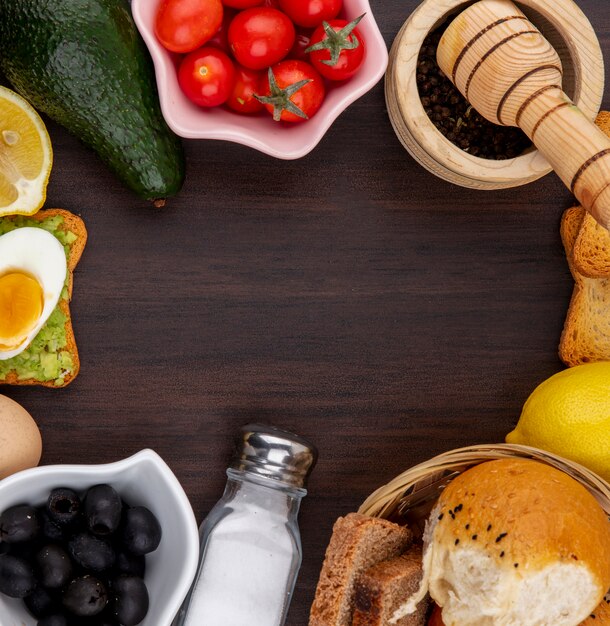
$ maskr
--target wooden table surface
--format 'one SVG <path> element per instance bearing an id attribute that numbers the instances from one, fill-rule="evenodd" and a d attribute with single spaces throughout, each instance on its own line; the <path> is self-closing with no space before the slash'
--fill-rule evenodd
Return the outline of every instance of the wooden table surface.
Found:
<path id="1" fill-rule="evenodd" d="M 563 367 L 555 354 L 573 285 L 559 239 L 559 217 L 573 199 L 553 175 L 524 188 L 498 192 L 474 192 L 439 181 L 413 161 L 393 134 L 380 84 L 337 119 L 320 146 L 304 159 L 286 163 L 230 143 L 187 141 L 188 177 L 183 192 L 159 212 L 126 191 L 89 150 L 57 125 L 48 124 L 56 155 L 47 204 L 82 213 L 91 238 L 76 273 L 72 311 L 83 366 L 78 379 L 67 389 L 7 388 L 2 390 L 28 408 L 40 425 L 45 445 L 43 463 L 102 463 L 117 460 L 149 446 L 158 452 L 178 475 L 200 521 L 221 495 L 234 436 L 241 425 L 253 419 L 293 430 L 315 441 L 321 455 L 300 514 L 304 560 L 288 620 L 289 626 L 305 626 L 331 527 L 336 517 L 356 509 L 369 493 L 410 466 L 449 449 L 476 443 L 500 442 L 516 422 L 524 401 L 537 384 Z M 373 9 L 388 45 L 418 1 L 373 1 Z M 610 10 L 605 0 L 579 0 L 599 33 L 606 57 L 610 59 Z"/>

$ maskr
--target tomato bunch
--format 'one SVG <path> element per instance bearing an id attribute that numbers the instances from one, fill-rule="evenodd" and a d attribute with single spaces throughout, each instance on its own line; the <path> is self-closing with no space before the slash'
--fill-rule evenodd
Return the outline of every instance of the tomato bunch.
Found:
<path id="1" fill-rule="evenodd" d="M 310 118 L 319 110 L 327 92 L 327 84 L 348 79 L 357 73 L 365 58 L 366 44 L 357 26 L 363 15 L 350 22 L 337 17 L 342 9 L 342 0 L 161 0 L 155 23 L 155 35 L 166 49 L 183 55 L 178 64 L 178 81 L 182 90 L 190 100 L 202 107 L 226 106 L 236 113 L 250 115 L 266 110 L 278 121 L 300 122 Z"/>

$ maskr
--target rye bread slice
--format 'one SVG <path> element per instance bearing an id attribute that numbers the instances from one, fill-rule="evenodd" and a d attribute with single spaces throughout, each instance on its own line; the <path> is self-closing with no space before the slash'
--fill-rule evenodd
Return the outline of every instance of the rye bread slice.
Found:
<path id="1" fill-rule="evenodd" d="M 351 626 L 354 606 L 354 587 L 359 574 L 379 562 L 399 556 L 413 542 L 413 535 L 409 529 L 385 520 L 354 513 L 337 520 L 333 528 L 333 532 L 326 554 L 310 615 L 309 626 Z"/>
<path id="2" fill-rule="evenodd" d="M 421 546 L 412 546 L 407 552 L 396 558 L 379 563 L 361 573 L 356 584 L 354 601 L 355 607 L 352 626 L 390 626 L 390 621 L 396 610 L 400 608 L 408 598 L 418 591 L 423 573 Z M 429 604 L 428 600 L 421 602 L 415 612 L 400 619 L 394 626 L 425 626 Z"/>
<path id="3" fill-rule="evenodd" d="M 70 244 L 67 254 L 68 276 L 67 287 L 68 299 L 60 298 L 58 306 L 66 318 L 65 329 L 67 343 L 64 350 L 70 353 L 73 365 L 71 371 L 66 373 L 61 384 L 57 384 L 54 380 L 48 381 L 43 381 L 32 378 L 28 379 L 19 379 L 15 371 L 9 372 L 4 379 L 0 377 L 0 384 L 23 385 L 40 385 L 53 388 L 64 387 L 71 383 L 78 374 L 80 367 L 80 362 L 70 314 L 69 302 L 71 301 L 73 288 L 73 273 L 81 257 L 87 241 L 87 230 L 82 219 L 70 212 L 62 209 L 45 209 L 31 216 L 8 216 L 0 218 L 0 222 L 18 218 L 37 221 L 41 223 L 54 217 L 61 216 L 63 221 L 58 228 L 65 232 L 70 232 L 77 236 L 75 241 Z"/>
<path id="4" fill-rule="evenodd" d="M 576 238 L 573 247 L 573 263 L 578 272 L 585 277 L 594 278 L 610 278 L 610 232 L 598 223 L 590 214 L 586 214 Z M 610 137 L 610 112 L 601 111 L 596 120 L 596 124 Z"/>
<path id="5" fill-rule="evenodd" d="M 585 216 L 585 210 L 581 207 L 572 207 L 563 214 L 561 225 L 561 235 L 571 273 L 575 281 L 575 285 L 559 346 L 559 356 L 564 363 L 571 367 L 586 363 L 610 360 L 610 278 L 589 278 L 581 274 L 575 266 L 573 258 L 574 245 Z"/>

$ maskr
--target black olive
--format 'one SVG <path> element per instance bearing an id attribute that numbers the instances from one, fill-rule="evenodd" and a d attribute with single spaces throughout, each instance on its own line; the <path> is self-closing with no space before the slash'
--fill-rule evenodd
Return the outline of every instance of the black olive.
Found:
<path id="1" fill-rule="evenodd" d="M 50 494 L 47 503 L 47 511 L 52 521 L 61 526 L 73 525 L 77 522 L 81 512 L 81 502 L 79 497 L 72 489 L 64 488 L 55 488 Z"/>
<path id="2" fill-rule="evenodd" d="M 40 586 L 39 586 L 23 600 L 29 612 L 35 617 L 39 619 L 56 613 L 61 608 L 56 598 L 51 595 L 47 590 Z"/>
<path id="3" fill-rule="evenodd" d="M 46 617 L 38 621 L 37 626 L 68 626 L 68 620 L 64 615 L 60 614 L 56 614 L 51 616 Z"/>
<path id="4" fill-rule="evenodd" d="M 144 555 L 135 555 L 124 550 L 118 551 L 114 569 L 121 574 L 126 574 L 136 576 L 143 578 L 145 574 L 146 560 Z"/>
<path id="5" fill-rule="evenodd" d="M 104 571 L 111 568 L 115 561 L 115 553 L 113 548 L 107 541 L 94 536 L 88 533 L 79 533 L 68 543 L 69 552 L 76 563 L 86 569 L 98 572 Z"/>
<path id="6" fill-rule="evenodd" d="M 120 624 L 124 626 L 135 626 L 141 622 L 147 615 L 149 607 L 149 599 L 148 592 L 143 580 L 138 577 L 122 575 L 115 579 L 111 584 L 111 606 L 113 614 Z"/>
<path id="7" fill-rule="evenodd" d="M 91 575 L 86 575 L 75 579 L 69 584 L 64 593 L 62 598 L 63 606 L 70 612 L 75 615 L 85 617 L 95 616 L 102 612 L 108 601 L 108 596 L 106 588 L 101 581 Z"/>
<path id="8" fill-rule="evenodd" d="M 157 519 L 151 511 L 145 507 L 141 506 L 137 506 L 127 510 L 124 515 L 124 525 L 122 531 L 122 542 L 125 548 L 134 554 L 141 555 L 147 554 L 156 550 L 161 540 L 162 532 L 161 527 Z"/>
<path id="9" fill-rule="evenodd" d="M 105 610 L 102 614 L 91 621 L 91 626 L 122 626 L 110 615 L 108 610 Z"/>
<path id="10" fill-rule="evenodd" d="M 10 597 L 19 598 L 25 597 L 35 589 L 36 583 L 33 570 L 29 563 L 25 559 L 11 555 L 2 555 L 0 558 L 0 592 Z"/>
<path id="11" fill-rule="evenodd" d="M 18 505 L 10 508 L 3 512 L 0 518 L 0 540 L 9 543 L 13 543 L 28 542 L 33 540 L 40 534 L 41 528 L 41 523 L 36 509 L 30 506 L 24 505 Z"/>
<path id="12" fill-rule="evenodd" d="M 72 577 L 73 573 L 73 567 L 68 553 L 62 547 L 51 544 L 42 548 L 36 555 L 35 559 L 39 574 L 39 581 L 45 587 L 51 589 L 59 589 L 66 585 Z"/>
<path id="13" fill-rule="evenodd" d="M 64 534 L 62 528 L 51 519 L 46 509 L 47 508 L 39 508 L 39 513 L 42 524 L 42 534 L 44 538 L 54 542 L 61 542 L 64 538 Z"/>
<path id="14" fill-rule="evenodd" d="M 86 494 L 83 503 L 86 522 L 88 527 L 91 532 L 97 535 L 104 536 L 114 533 L 117 529 L 121 520 L 122 508 L 122 502 L 120 497 L 116 490 L 109 485 L 98 485 L 89 489 Z"/>

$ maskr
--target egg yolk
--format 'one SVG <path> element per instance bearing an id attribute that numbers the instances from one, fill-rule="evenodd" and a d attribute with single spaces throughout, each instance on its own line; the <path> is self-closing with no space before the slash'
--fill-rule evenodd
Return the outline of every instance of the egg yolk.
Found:
<path id="1" fill-rule="evenodd" d="M 20 347 L 27 339 L 28 335 L 36 325 L 41 316 L 43 308 L 43 292 L 39 283 L 32 277 L 23 273 L 13 272 L 0 277 L 0 351 L 6 351 Z"/>

